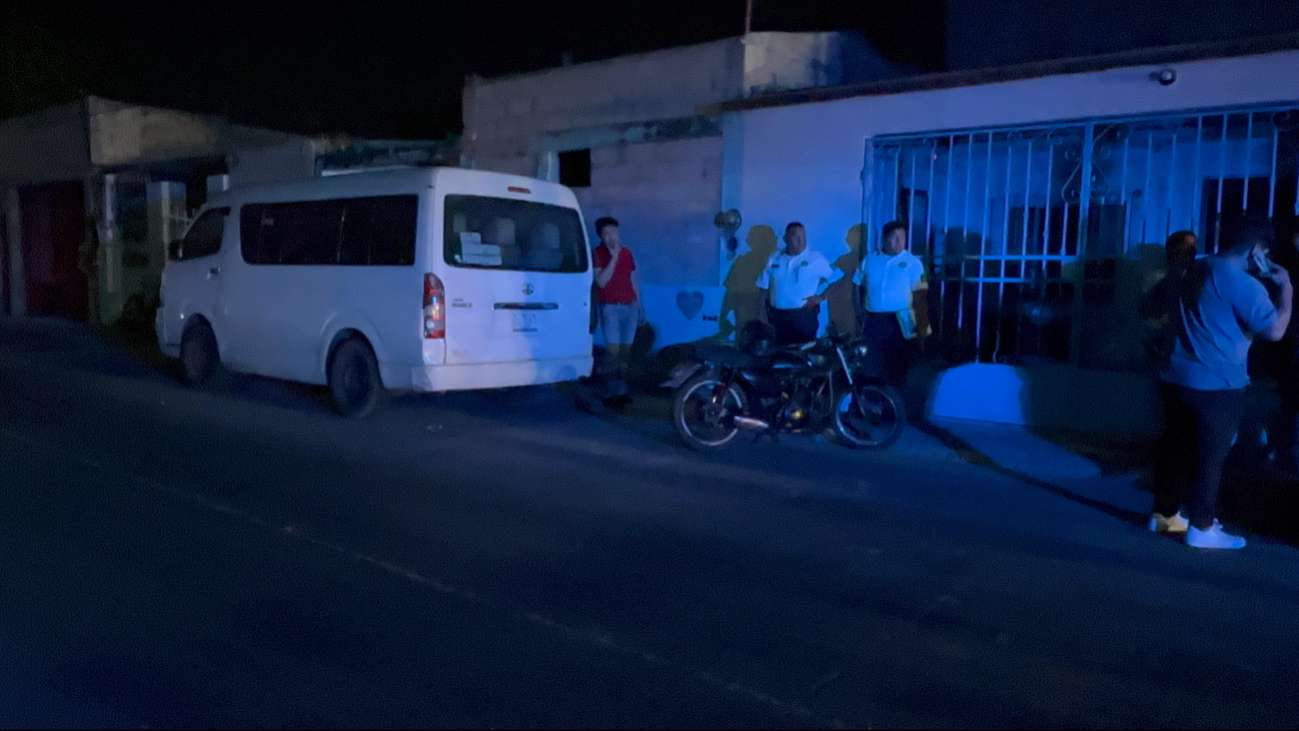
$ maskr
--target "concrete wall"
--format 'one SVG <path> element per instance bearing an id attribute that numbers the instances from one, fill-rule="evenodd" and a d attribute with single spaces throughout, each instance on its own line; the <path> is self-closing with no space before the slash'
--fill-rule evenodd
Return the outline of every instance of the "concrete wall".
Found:
<path id="1" fill-rule="evenodd" d="M 742 90 L 744 96 L 751 96 L 773 90 L 797 89 L 858 83 L 889 78 L 897 75 L 897 71 L 880 56 L 860 34 L 848 32 L 797 33 L 764 32 L 754 33 L 743 39 L 744 50 Z"/>
<path id="2" fill-rule="evenodd" d="M 746 223 L 740 237 L 764 244 L 790 219 L 806 223 L 810 244 L 833 260 L 849 253 L 854 229 L 862 220 L 864 148 L 872 136 L 1017 125 L 1099 117 L 1164 113 L 1251 104 L 1299 102 L 1299 86 L 1285 80 L 1299 78 L 1299 51 L 1255 56 L 1177 64 L 1178 82 L 1165 88 L 1149 80 L 1154 67 L 1128 68 L 961 88 L 859 98 L 738 113 L 724 124 L 727 134 L 743 142 L 734 146 L 728 141 L 724 175 Z M 1121 387 L 1092 391 L 1095 398 L 1080 402 L 1094 417 L 1077 416 L 1078 421 L 1100 424 L 1139 423 L 1144 417 L 1132 410 L 1145 402 Z M 989 390 L 979 400 L 1000 400 L 1003 407 L 1017 409 L 1020 399 Z M 975 400 L 955 398 L 947 415 L 957 416 Z M 742 255 L 733 266 L 747 266 Z M 998 406 L 989 413 L 1006 413 Z"/>
<path id="3" fill-rule="evenodd" d="M 229 187 L 243 187 L 293 181 L 312 178 L 316 175 L 315 162 L 320 149 L 314 140 L 298 138 L 275 145 L 237 150 L 229 154 Z"/>
<path id="4" fill-rule="evenodd" d="M 1079 369 L 1064 365 L 1048 364 L 1024 367 L 976 363 L 963 365 L 940 372 L 928 386 L 927 415 L 938 418 L 952 418 L 1012 424 L 1049 429 L 1065 429 L 1134 437 L 1150 437 L 1158 434 L 1162 424 L 1162 413 L 1156 380 L 1148 374 L 1112 371 Z"/>
<path id="5" fill-rule="evenodd" d="M 737 37 L 720 41 L 622 57 L 498 79 L 471 81 L 465 88 L 463 102 L 465 156 L 474 161 L 474 167 L 535 175 L 538 161 L 531 144 L 538 135 L 579 128 L 693 116 L 699 106 L 740 96 L 743 73 L 743 47 Z"/>
<path id="6" fill-rule="evenodd" d="M 606 214 L 620 219 L 623 241 L 635 251 L 643 283 L 672 285 L 713 286 L 717 281 L 718 255 L 713 217 L 720 208 L 721 137 L 622 145 L 592 151 L 592 186 L 575 191 L 589 223 Z"/>
<path id="7" fill-rule="evenodd" d="M 809 33 L 766 32 L 691 46 L 668 49 L 489 80 L 471 80 L 463 93 L 464 152 L 477 168 L 536 175 L 539 161 L 533 143 L 537 137 L 568 130 L 691 117 L 699 107 L 773 89 L 790 89 L 858 82 L 895 76 L 896 70 L 881 58 L 859 34 L 843 32 Z"/>
<path id="8" fill-rule="evenodd" d="M 95 165 L 108 166 L 143 164 L 162 161 L 223 155 L 237 149 L 295 142 L 304 139 L 296 135 L 229 124 L 223 119 L 174 110 L 127 104 L 92 97 L 87 101 L 89 110 L 88 133 L 91 158 Z"/>

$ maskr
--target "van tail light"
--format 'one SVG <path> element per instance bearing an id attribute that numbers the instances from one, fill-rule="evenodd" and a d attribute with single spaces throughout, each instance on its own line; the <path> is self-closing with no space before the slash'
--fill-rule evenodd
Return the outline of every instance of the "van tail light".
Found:
<path id="1" fill-rule="evenodd" d="M 427 273 L 424 280 L 424 337 L 428 339 L 445 339 L 445 291 L 443 283 L 435 274 Z"/>

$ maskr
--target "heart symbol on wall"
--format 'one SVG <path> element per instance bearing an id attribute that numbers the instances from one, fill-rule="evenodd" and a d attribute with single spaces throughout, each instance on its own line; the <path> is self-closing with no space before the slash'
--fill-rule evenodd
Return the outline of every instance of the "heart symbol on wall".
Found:
<path id="1" fill-rule="evenodd" d="M 681 313 L 685 316 L 687 320 L 693 320 L 698 314 L 703 306 L 705 298 L 702 292 L 696 291 L 679 291 L 676 297 L 676 304 Z"/>

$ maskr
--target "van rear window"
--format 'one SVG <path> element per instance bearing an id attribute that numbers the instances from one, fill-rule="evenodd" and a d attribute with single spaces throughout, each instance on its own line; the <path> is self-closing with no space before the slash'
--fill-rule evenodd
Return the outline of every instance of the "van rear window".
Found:
<path id="1" fill-rule="evenodd" d="M 447 195 L 445 199 L 444 260 L 451 266 L 502 270 L 578 273 L 587 271 L 587 247 L 577 210 L 549 204 L 482 196 Z"/>
<path id="2" fill-rule="evenodd" d="M 242 207 L 240 218 L 242 256 L 249 264 L 278 265 L 411 266 L 415 256 L 418 195 L 403 195 L 265 204 L 247 204 Z"/>

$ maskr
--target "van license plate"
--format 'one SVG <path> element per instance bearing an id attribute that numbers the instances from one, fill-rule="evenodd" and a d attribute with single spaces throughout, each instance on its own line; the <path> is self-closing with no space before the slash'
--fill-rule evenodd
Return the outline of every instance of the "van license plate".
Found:
<path id="1" fill-rule="evenodd" d="M 537 314 L 530 312 L 523 312 L 519 313 L 514 313 L 516 317 L 514 331 L 522 333 L 534 333 L 538 331 L 537 322 Z"/>
<path id="2" fill-rule="evenodd" d="M 497 337 L 505 337 L 534 335 L 539 333 L 538 312 L 527 312 L 496 310 L 495 327 Z"/>

